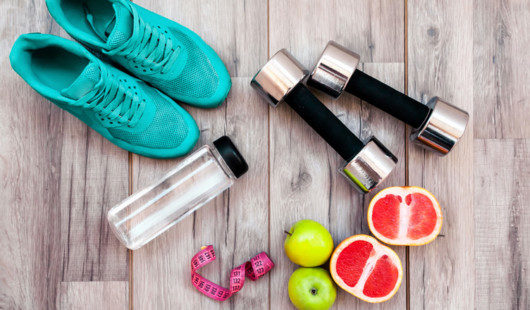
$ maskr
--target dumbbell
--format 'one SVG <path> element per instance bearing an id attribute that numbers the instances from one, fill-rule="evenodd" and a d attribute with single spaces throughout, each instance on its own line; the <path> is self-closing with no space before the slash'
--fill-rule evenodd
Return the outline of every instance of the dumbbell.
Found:
<path id="1" fill-rule="evenodd" d="M 364 193 L 369 192 L 378 185 L 390 174 L 397 162 L 396 157 L 379 141 L 373 137 L 365 144 L 342 123 L 339 119 L 316 98 L 302 82 L 308 76 L 308 72 L 287 50 L 282 49 L 269 59 L 267 63 L 260 69 L 251 81 L 251 85 L 274 107 L 284 101 L 322 137 L 347 163 L 339 171 L 359 190 Z"/>
<path id="2" fill-rule="evenodd" d="M 464 133 L 469 117 L 468 113 L 437 97 L 432 98 L 425 105 L 379 81 L 356 68 L 360 59 L 359 55 L 330 40 L 308 80 L 307 84 L 337 98 L 345 91 L 350 93 L 390 114 L 414 128 L 410 137 L 414 142 L 443 156 L 450 152 L 454 146 Z"/>

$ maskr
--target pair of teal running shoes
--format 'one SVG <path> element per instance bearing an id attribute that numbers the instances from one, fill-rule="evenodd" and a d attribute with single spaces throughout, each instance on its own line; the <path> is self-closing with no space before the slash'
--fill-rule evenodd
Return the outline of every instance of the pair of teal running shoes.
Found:
<path id="1" fill-rule="evenodd" d="M 141 7 L 127 0 L 46 0 L 50 14 L 65 31 L 81 44 L 48 34 L 33 33 L 21 35 L 15 43 L 10 54 L 11 67 L 37 92 L 61 108 L 72 114 L 116 145 L 128 151 L 152 158 L 170 158 L 182 156 L 193 148 L 199 138 L 199 130 L 193 118 L 173 100 L 202 108 L 212 108 L 221 105 L 231 88 L 231 80 L 226 68 L 217 54 L 197 35 L 185 27 Z"/>

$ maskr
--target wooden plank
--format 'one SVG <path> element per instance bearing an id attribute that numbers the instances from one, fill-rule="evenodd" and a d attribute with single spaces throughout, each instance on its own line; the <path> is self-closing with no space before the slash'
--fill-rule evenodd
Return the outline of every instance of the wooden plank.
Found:
<path id="1" fill-rule="evenodd" d="M 475 278 L 473 224 L 473 123 L 469 123 L 464 136 L 448 156 L 440 157 L 432 153 L 424 151 L 412 144 L 408 146 L 408 166 L 409 184 L 424 187 L 433 193 L 441 204 L 444 220 L 441 237 L 429 245 L 410 248 L 410 309 L 474 309 Z M 438 95 L 473 115 L 473 72 L 472 68 L 473 50 L 473 1 L 430 1 L 408 0 L 408 90 L 410 95 L 425 102 L 431 96 Z"/>
<path id="2" fill-rule="evenodd" d="M 224 106 L 215 110 L 194 110 L 194 115 L 202 131 L 202 136 L 198 145 L 209 143 L 224 134 L 229 135 L 248 161 L 250 168 L 249 172 L 235 183 L 233 187 L 161 236 L 134 253 L 133 268 L 134 307 L 139 309 L 152 308 L 172 309 L 185 307 L 212 308 L 234 307 L 243 309 L 253 305 L 268 306 L 268 276 L 256 282 L 248 282 L 242 291 L 225 303 L 216 302 L 202 295 L 191 285 L 189 261 L 202 245 L 213 244 L 218 258 L 215 262 L 201 270 L 202 274 L 211 280 L 227 287 L 229 270 L 262 251 L 268 251 L 268 196 L 267 106 L 261 103 L 258 97 L 249 86 L 250 78 L 234 78 L 232 90 Z M 178 161 L 161 162 L 135 157 L 134 164 L 134 185 L 136 190 L 150 183 L 166 169 Z"/>
<path id="3" fill-rule="evenodd" d="M 234 185 L 233 190 L 228 191 L 151 243 L 133 254 L 133 303 L 136 308 L 180 308 L 185 307 L 214 308 L 229 307 L 244 308 L 254 303 L 268 306 L 268 294 L 264 294 L 268 287 L 268 278 L 249 284 L 229 302 L 220 303 L 210 300 L 195 290 L 190 282 L 189 261 L 202 245 L 214 244 L 219 259 L 202 272 L 212 281 L 228 287 L 228 276 L 230 269 L 268 247 L 268 220 L 262 218 L 268 209 L 267 173 L 268 169 L 267 130 L 267 107 L 257 103 L 257 97 L 248 86 L 250 73 L 267 58 L 267 3 L 262 2 L 250 4 L 239 1 L 144 1 L 140 4 L 156 12 L 162 12 L 166 16 L 192 29 L 217 51 L 225 63 L 233 79 L 233 87 L 226 102 L 222 107 L 211 110 L 194 109 L 186 107 L 195 118 L 201 130 L 201 136 L 198 146 L 211 142 L 223 134 L 230 135 L 248 160 L 251 168 L 248 174 Z M 178 161 L 155 161 L 137 156 L 133 157 L 133 189 L 137 190 L 151 182 Z"/>
<path id="4" fill-rule="evenodd" d="M 233 87 L 226 102 L 222 107 L 211 110 L 194 109 L 184 106 L 195 118 L 201 130 L 201 136 L 198 146 L 210 143 L 223 134 L 229 134 L 249 161 L 252 170 L 230 190 L 210 203 L 147 246 L 133 253 L 133 303 L 136 308 L 178 308 L 195 306 L 201 308 L 229 306 L 244 307 L 255 301 L 267 305 L 267 296 L 260 292 L 268 287 L 267 279 L 252 283 L 229 302 L 223 304 L 210 300 L 196 291 L 190 283 L 189 261 L 203 244 L 214 244 L 219 259 L 202 272 L 212 280 L 227 287 L 229 270 L 260 251 L 267 250 L 268 240 L 268 220 L 257 221 L 268 208 L 266 185 L 268 166 L 266 142 L 267 128 L 266 108 L 258 104 L 248 85 L 250 72 L 266 59 L 267 29 L 266 2 L 249 4 L 241 1 L 163 1 L 140 1 L 141 5 L 180 23 L 196 32 L 220 55 L 233 78 Z M 180 160 L 156 161 L 134 156 L 133 161 L 133 189 L 137 190 L 148 184 Z"/>
<path id="5" fill-rule="evenodd" d="M 320 54 L 329 40 L 334 40 L 351 49 L 360 55 L 362 62 L 403 62 L 404 38 L 404 5 L 403 1 L 389 1 L 347 0 L 327 1 L 323 2 L 318 0 L 290 1 L 270 0 L 269 14 L 270 20 L 270 52 L 273 53 L 282 48 L 286 48 L 296 55 L 303 65 L 309 67 L 315 64 Z"/>
<path id="6" fill-rule="evenodd" d="M 0 176 L 2 187 L 0 198 L 3 203 L 3 215 L 0 220 L 0 244 L 3 250 L 0 254 L 1 285 L 0 308 L 20 308 L 35 309 L 53 307 L 57 288 L 56 284 L 60 279 L 60 242 L 59 203 L 59 174 L 56 167 L 60 162 L 60 154 L 53 151 L 61 146 L 61 113 L 54 113 L 56 109 L 30 89 L 11 69 L 8 56 L 12 45 L 20 33 L 39 29 L 45 32 L 50 21 L 45 11 L 44 3 L 37 4 L 12 0 L 0 2 L 0 9 L 6 16 L 0 20 L 1 33 L 0 38 L 0 68 L 4 73 L 1 78 L 0 89 L 3 94 L 0 99 L 4 111 L 0 115 L 0 143 L 1 147 Z M 48 277 L 51 284 L 47 287 L 43 285 Z M 40 271 L 47 270 L 48 275 Z"/>
<path id="7" fill-rule="evenodd" d="M 477 104 L 474 109 L 474 114 L 477 124 L 484 124 L 484 126 L 478 126 L 474 132 L 476 138 L 530 138 L 530 124 L 527 120 L 528 114 L 521 111 L 530 111 L 530 77 L 528 51 L 530 44 L 530 37 L 527 33 L 530 28 L 530 1 L 474 1 L 474 100 Z"/>
<path id="8" fill-rule="evenodd" d="M 128 176 L 129 172 L 128 153 L 113 144 L 69 114 L 63 112 L 63 119 L 62 128 L 64 133 L 60 160 L 58 169 L 60 173 L 60 223 L 61 263 L 62 281 L 123 281 L 128 280 L 128 256 L 127 249 L 122 246 L 109 227 L 106 215 L 110 208 L 128 196 Z M 58 108 L 53 112 L 59 112 Z"/>
<path id="9" fill-rule="evenodd" d="M 0 21 L 0 69 L 3 73 L 0 89 L 3 95 L 0 99 L 3 111 L 0 115 L 0 176 L 2 183 L 0 198 L 4 203 L 3 214 L 0 226 L 0 244 L 3 250 L 0 255 L 2 293 L 0 297 L 0 308 L 48 309 L 54 307 L 60 280 L 127 280 L 126 250 L 108 232 L 104 215 L 107 208 L 126 196 L 128 178 L 127 153 L 112 145 L 69 114 L 64 112 L 37 94 L 11 70 L 8 55 L 16 38 L 23 33 L 39 31 L 45 33 L 64 34 L 49 16 L 44 2 L 31 2 L 8 0 L 0 2 L 0 9 L 5 15 Z"/>
<path id="10" fill-rule="evenodd" d="M 528 193 L 529 159 L 528 140 L 475 140 L 475 164 L 474 172 L 475 180 L 475 231 L 476 291 L 476 308 L 504 309 L 527 309 L 529 305 L 529 290 L 530 276 L 527 271 L 530 260 L 523 255 L 529 252 L 529 214 L 524 207 Z M 528 98 L 528 84 L 530 77 L 528 71 L 527 48 L 530 43 L 530 38 L 525 34 L 529 27 L 530 5 L 524 1 L 496 1 L 474 2 L 474 55 L 475 118 L 479 124 L 490 124 L 486 126 L 479 126 L 475 132 L 475 137 L 484 138 L 530 138 L 530 126 L 526 120 L 526 114 L 520 112 L 528 110 L 530 102 Z"/>
<path id="11" fill-rule="evenodd" d="M 530 251 L 530 212 L 528 205 L 530 194 L 530 140 L 514 139 L 501 140 L 475 140 L 474 147 L 475 167 L 474 171 L 475 239 L 476 278 L 476 309 L 528 309 L 530 305 L 530 259 L 528 255 Z"/>
<path id="12" fill-rule="evenodd" d="M 370 196 L 363 196 L 357 193 L 337 171 L 343 163 L 341 158 L 286 105 L 270 110 L 271 209 L 271 255 L 276 258 L 276 270 L 271 275 L 271 308 L 276 309 L 291 308 L 287 291 L 287 283 L 291 274 L 297 267 L 285 256 L 283 248 L 284 230 L 299 220 L 306 218 L 318 221 L 330 230 L 336 243 L 356 233 L 369 233 L 365 218 Z M 282 48 L 287 48 L 305 67 L 313 66 L 328 40 L 335 40 L 359 53 L 362 61 L 375 62 L 360 67 L 398 88 L 403 86 L 403 2 L 396 1 L 288 1 L 270 0 L 270 55 Z M 373 134 L 383 141 L 396 155 L 402 158 L 404 154 L 404 125 L 372 107 L 347 94 L 334 102 L 322 94 L 317 96 L 356 134 L 365 139 Z M 340 290 L 335 308 L 363 308 L 371 306 Z M 404 281 L 403 287 L 391 301 L 382 305 L 383 308 L 405 308 L 406 290 Z M 405 180 L 404 160 L 384 185 L 403 185 Z M 404 260 L 404 250 L 400 249 L 400 256 Z M 381 64 L 377 62 L 398 62 L 390 64 Z"/>
<path id="13" fill-rule="evenodd" d="M 128 281 L 115 281 L 97 282 L 61 282 L 58 293 L 57 302 L 57 309 L 64 309 L 77 310 L 88 309 L 111 309 L 115 310 L 124 309 L 128 309 Z"/>

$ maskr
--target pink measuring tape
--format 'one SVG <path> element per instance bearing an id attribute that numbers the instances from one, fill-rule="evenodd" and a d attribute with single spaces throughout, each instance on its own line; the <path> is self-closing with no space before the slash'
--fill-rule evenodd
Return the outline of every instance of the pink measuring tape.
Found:
<path id="1" fill-rule="evenodd" d="M 215 252 L 212 245 L 211 245 L 200 248 L 202 249 L 191 259 L 191 276 L 192 284 L 203 294 L 213 299 L 220 301 L 224 301 L 240 290 L 243 286 L 245 281 L 245 276 L 250 278 L 253 282 L 258 279 L 269 271 L 274 267 L 274 263 L 270 259 L 265 252 L 262 252 L 243 264 L 233 269 L 230 274 L 230 285 L 229 289 L 220 286 L 212 282 L 198 274 L 197 270 L 216 259 Z"/>

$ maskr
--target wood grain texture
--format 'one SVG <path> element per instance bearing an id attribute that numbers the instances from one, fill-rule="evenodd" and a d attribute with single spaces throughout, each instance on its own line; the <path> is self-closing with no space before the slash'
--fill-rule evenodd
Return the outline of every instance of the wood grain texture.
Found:
<path id="1" fill-rule="evenodd" d="M 471 118 L 464 135 L 455 148 L 445 157 L 440 157 L 410 144 L 408 148 L 408 166 L 409 184 L 424 187 L 435 195 L 441 205 L 444 219 L 441 236 L 434 242 L 426 246 L 410 248 L 410 309 L 474 309 L 475 280 L 473 206 L 473 122 Z M 438 95 L 473 115 L 473 71 L 472 67 L 473 51 L 473 13 L 471 1 L 424 1 L 408 0 L 408 87 L 409 95 L 424 102 L 431 96 Z"/>
<path id="2" fill-rule="evenodd" d="M 110 208 L 127 197 L 128 183 L 128 153 L 112 144 L 97 133 L 83 124 L 77 119 L 67 113 L 63 113 L 63 136 L 60 165 L 60 219 L 61 229 L 60 233 L 62 281 L 124 281 L 128 279 L 128 261 L 127 249 L 122 246 L 112 232 L 107 221 L 107 213 Z"/>
<path id="3" fill-rule="evenodd" d="M 0 85 L 2 112 L 0 116 L 0 176 L 2 183 L 0 197 L 4 204 L 0 228 L 0 244 L 3 249 L 0 254 L 0 308 L 11 309 L 50 309 L 54 307 L 60 281 L 118 280 L 123 282 L 128 278 L 126 251 L 108 231 L 105 216 L 107 208 L 127 196 L 128 172 L 127 153 L 114 146 L 75 118 L 44 99 L 30 88 L 10 67 L 8 55 L 15 40 L 20 34 L 35 31 L 65 35 L 48 14 L 44 1 L 36 2 L 7 0 L 0 3 L 0 11 L 5 12 L 0 22 L 0 69 L 2 76 Z"/>
<path id="4" fill-rule="evenodd" d="M 26 32 L 31 29 L 47 31 L 50 21 L 44 12 L 44 4 L 38 5 L 34 3 L 15 1 L 1 1 L 0 9 L 5 15 L 0 21 L 2 31 L 0 55 L 0 65 L 2 77 L 0 102 L 3 108 L 0 114 L 0 141 L 1 145 L 0 178 L 2 182 L 0 198 L 3 203 L 0 230 L 2 250 L 0 254 L 0 265 L 1 283 L 0 308 L 28 308 L 43 309 L 47 307 L 53 307 L 57 288 L 55 282 L 60 281 L 60 224 L 58 220 L 59 190 L 58 186 L 60 178 L 57 169 L 60 162 L 60 155 L 55 150 L 61 148 L 61 113 L 56 113 L 56 109 L 33 91 L 11 70 L 8 57 L 12 44 L 21 32 Z M 48 276 L 41 271 L 49 270 Z M 45 283 L 52 283 L 48 287 Z"/>
<path id="5" fill-rule="evenodd" d="M 125 248 L 109 233 L 105 212 L 128 194 L 128 185 L 136 192 L 181 160 L 153 160 L 134 155 L 129 167 L 128 154 L 35 93 L 10 68 L 8 54 L 18 34 L 37 31 L 68 37 L 48 14 L 44 1 L 0 0 L 0 93 L 0 200 L 4 202 L 0 228 L 0 309 L 212 309 L 221 308 L 254 309 L 291 309 L 286 287 L 289 276 L 297 267 L 286 258 L 283 249 L 284 232 L 297 220 L 309 217 L 329 227 L 336 243 L 355 233 L 369 233 L 365 211 L 372 195 L 359 196 L 336 170 L 343 164 L 339 156 L 288 107 L 269 108 L 248 85 L 251 77 L 279 48 L 287 48 L 308 68 L 312 68 L 328 40 L 333 39 L 360 54 L 362 63 L 359 68 L 402 91 L 407 74 L 409 95 L 424 102 L 435 94 L 468 111 L 472 117 L 464 137 L 450 154 L 442 159 L 407 142 L 405 125 L 347 93 L 335 102 L 321 93 L 316 94 L 354 133 L 365 139 L 375 134 L 399 159 L 399 165 L 382 187 L 407 184 L 424 186 L 439 198 L 444 215 L 442 235 L 430 245 L 409 248 L 409 284 L 404 281 L 396 297 L 378 306 L 362 302 L 341 290 L 334 309 L 370 308 L 405 309 L 423 309 L 528 309 L 530 292 L 530 214 L 528 210 L 530 187 L 530 123 L 526 120 L 530 106 L 529 92 L 530 3 L 522 0 L 470 1 L 271 0 L 263 1 L 219 0 L 207 1 L 137 0 L 138 4 L 159 13 L 194 30 L 219 53 L 233 77 L 233 87 L 225 104 L 218 109 L 204 110 L 186 107 L 197 121 L 202 133 L 198 147 L 228 133 L 249 162 L 250 170 L 232 188 L 134 254 L 130 262 Z M 219 259 L 201 270 L 202 275 L 227 287 L 229 270 L 261 251 L 267 251 L 277 265 L 269 275 L 256 282 L 248 281 L 242 291 L 225 303 L 214 302 L 197 292 L 190 283 L 189 260 L 205 244 L 214 244 Z M 406 267 L 405 248 L 394 247 Z"/>
<path id="6" fill-rule="evenodd" d="M 475 123 L 481 125 L 476 127 L 474 134 L 475 138 L 530 138 L 530 124 L 527 120 L 530 107 L 530 60 L 528 56 L 528 49 L 530 45 L 530 37 L 527 32 L 530 27 L 530 2 L 517 0 L 509 1 L 500 0 L 490 1 L 484 1 L 474 0 L 474 99 L 475 105 L 474 109 Z"/>
<path id="7" fill-rule="evenodd" d="M 123 310 L 128 309 L 128 281 L 112 281 L 98 282 L 95 281 L 91 282 L 61 282 L 59 288 L 57 300 L 57 309 L 81 310 L 102 309 Z"/>
<path id="8" fill-rule="evenodd" d="M 271 275 L 271 309 L 292 309 L 287 292 L 288 279 L 297 266 L 288 260 L 283 251 L 284 232 L 297 221 L 306 218 L 318 221 L 330 230 L 336 243 L 356 233 L 369 233 L 365 218 L 370 196 L 361 196 L 352 187 L 337 171 L 344 163 L 340 157 L 294 112 L 286 104 L 270 110 L 270 119 L 271 203 L 270 208 L 271 220 L 271 254 L 276 260 L 276 270 Z M 332 39 L 361 54 L 361 61 L 374 62 L 361 68 L 398 88 L 403 86 L 403 27 L 403 1 L 281 1 L 271 0 L 269 9 L 270 19 L 270 55 L 282 48 L 287 48 L 302 64 L 311 69 L 328 41 Z M 375 135 L 401 158 L 404 154 L 404 125 L 372 107 L 347 94 L 335 102 L 322 94 L 318 94 L 320 99 L 356 134 L 363 140 Z M 335 306 L 338 309 L 365 308 L 405 308 L 406 292 L 404 281 L 403 287 L 392 301 L 377 307 L 363 302 L 340 290 Z M 405 177 L 404 162 L 401 162 L 386 184 L 404 184 Z M 376 62 L 398 62 L 390 64 L 381 64 Z M 401 248 L 401 258 L 406 258 Z"/>
<path id="9" fill-rule="evenodd" d="M 530 251 L 530 211 L 528 207 L 530 196 L 530 139 L 503 139 L 501 140 L 475 140 L 474 147 L 474 154 L 475 166 L 474 173 L 475 185 L 474 189 L 475 219 L 475 258 L 477 266 L 476 271 L 476 309 L 528 309 L 530 305 L 530 259 L 528 255 Z"/>

